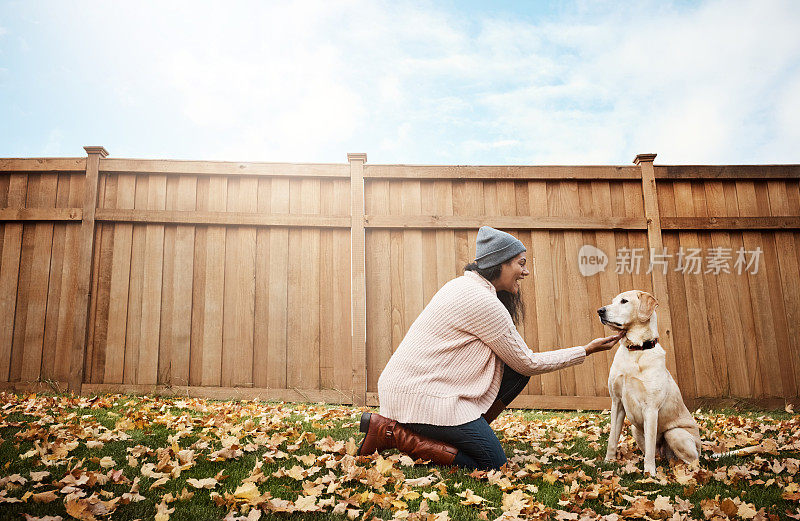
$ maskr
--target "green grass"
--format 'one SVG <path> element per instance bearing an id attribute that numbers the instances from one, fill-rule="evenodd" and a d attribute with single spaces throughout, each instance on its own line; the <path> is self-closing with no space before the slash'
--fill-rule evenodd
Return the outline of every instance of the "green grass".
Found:
<path id="1" fill-rule="evenodd" d="M 317 441 L 329 436 L 335 440 L 361 439 L 357 420 L 362 409 L 335 405 L 228 402 L 117 395 L 103 397 L 96 403 L 63 395 L 0 395 L 0 476 L 20 475 L 29 480 L 22 486 L 5 484 L 6 497 L 21 498 L 28 492 L 48 491 L 75 467 L 85 472 L 109 473 L 99 462 L 109 456 L 130 482 L 139 477 L 139 490 L 146 500 L 118 506 L 110 518 L 123 520 L 152 519 L 165 493 L 179 496 L 184 488 L 195 494 L 190 500 L 170 502 L 172 520 L 222 519 L 230 508 L 216 505 L 212 496 L 232 494 L 261 460 L 267 481 L 258 485 L 259 493 L 292 501 L 304 494 L 302 482 L 290 477 L 273 477 L 272 473 L 298 465 L 307 468 L 296 456 L 325 454 L 306 438 L 296 441 L 301 433 L 312 433 Z M 785 451 L 778 454 L 701 460 L 702 471 L 695 486 L 679 484 L 674 478 L 672 469 L 661 462 L 666 484 L 643 481 L 641 454 L 626 434 L 621 443 L 633 447 L 612 464 L 603 462 L 608 433 L 609 413 L 591 412 L 515 411 L 506 412 L 493 426 L 511 461 L 506 482 L 550 509 L 578 512 L 587 508 L 599 515 L 618 513 L 631 505 L 622 495 L 655 498 L 660 495 L 692 502 L 691 517 L 704 519 L 700 501 L 735 497 L 780 518 L 798 509 L 798 501 L 783 499 L 784 487 L 800 474 L 791 475 L 785 469 L 776 475 L 771 466 L 774 461 L 791 462 L 800 458 L 799 452 Z M 502 512 L 501 503 L 505 492 L 485 474 L 426 465 L 402 466 L 398 462 L 383 488 L 373 488 L 358 480 L 342 482 L 344 470 L 323 468 L 306 481 L 312 481 L 332 472 L 340 487 L 331 494 L 323 490 L 319 498 L 335 498 L 334 504 L 369 491 L 380 495 L 357 505 L 359 519 L 369 510 L 371 516 L 390 520 L 399 509 L 418 512 L 424 498 L 411 496 L 391 505 L 405 480 L 440 473 L 434 485 L 407 488 L 419 494 L 438 491 L 439 501 L 427 501 L 430 513 L 447 511 L 451 519 L 496 519 Z M 800 417 L 784 411 L 726 410 L 696 413 L 706 443 L 735 438 L 740 431 L 778 437 L 782 445 L 799 440 Z M 142 464 L 158 462 L 157 450 L 166 453 L 174 440 L 179 449 L 195 448 L 195 464 L 158 488 L 150 489 L 155 479 L 141 475 Z M 69 520 L 61 492 L 60 499 L 51 503 L 0 503 L 0 519 L 23 519 L 23 512 L 35 516 L 61 516 Z M 260 442 L 237 458 L 218 462 L 207 459 L 231 433 L 237 433 L 242 445 L 255 442 L 258 436 L 288 435 L 276 448 Z M 38 456 L 21 458 L 35 447 L 66 440 L 79 442 L 64 460 L 47 467 Z M 621 489 L 604 499 L 585 499 L 580 507 L 574 506 L 577 497 L 593 486 L 602 486 L 618 476 Z M 131 483 L 109 484 L 83 487 L 86 497 L 103 490 L 112 498 L 130 491 Z M 85 442 L 106 436 L 120 425 L 130 439 L 106 442 L 101 448 L 88 448 Z M 225 476 L 213 490 L 194 489 L 185 480 L 213 477 L 221 473 Z M 290 515 L 294 519 L 348 519 L 332 513 L 330 506 L 323 512 Z M 141 455 L 136 466 L 127 464 L 130 451 L 143 445 L 155 453 Z M 465 505 L 460 495 L 468 489 L 486 500 L 479 505 Z M 740 468 L 753 474 L 740 479 L 728 479 L 718 470 Z M 273 461 L 263 459 L 266 452 L 277 448 L 289 456 Z M 30 473 L 46 470 L 51 474 L 39 484 L 30 481 Z M 178 420 L 191 427 L 191 431 L 179 437 Z M 372 459 L 362 458 L 358 464 L 366 470 L 374 466 Z M 578 485 L 577 496 L 564 492 L 574 480 Z M 289 515 L 264 513 L 261 519 L 285 518 Z M 774 481 L 772 485 L 754 484 L 753 480 Z M 546 479 L 554 473 L 561 475 L 556 481 Z M 384 453 L 386 459 L 396 451 Z"/>

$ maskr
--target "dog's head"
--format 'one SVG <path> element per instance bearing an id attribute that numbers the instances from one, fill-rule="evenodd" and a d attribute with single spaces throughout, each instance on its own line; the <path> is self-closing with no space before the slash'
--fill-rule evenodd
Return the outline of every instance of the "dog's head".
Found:
<path id="1" fill-rule="evenodd" d="M 654 311 L 658 304 L 655 298 L 647 292 L 636 290 L 630 290 L 615 296 L 611 303 L 597 310 L 599 316 L 602 323 L 617 330 L 623 330 L 627 331 L 639 325 L 649 325 L 654 318 Z"/>

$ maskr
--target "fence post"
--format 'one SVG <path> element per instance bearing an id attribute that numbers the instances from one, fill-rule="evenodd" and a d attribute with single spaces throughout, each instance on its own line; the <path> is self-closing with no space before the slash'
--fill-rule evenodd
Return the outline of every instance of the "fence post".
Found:
<path id="1" fill-rule="evenodd" d="M 639 165 L 641 170 L 645 217 L 647 224 L 648 243 L 651 256 L 653 251 L 661 253 L 663 246 L 661 231 L 661 225 L 653 163 L 657 154 L 637 154 L 633 163 Z M 662 345 L 666 346 L 666 360 L 667 368 L 677 381 L 675 350 L 672 331 L 671 315 L 667 282 L 666 277 L 662 270 L 653 269 L 651 273 L 654 294 L 659 303 L 658 310 L 658 317 L 659 333 Z"/>
<path id="2" fill-rule="evenodd" d="M 351 197 L 351 304 L 352 308 L 351 319 L 352 357 L 353 373 L 352 378 L 353 400 L 355 405 L 366 405 L 366 303 L 365 270 L 364 184 L 363 170 L 367 158 L 366 153 L 348 153 L 347 156 L 350 167 Z"/>
<path id="3" fill-rule="evenodd" d="M 83 214 L 80 233 L 77 271 L 78 289 L 76 307 L 74 315 L 72 345 L 70 366 L 69 389 L 76 393 L 80 392 L 83 379 L 88 327 L 89 289 L 91 287 L 95 229 L 95 215 L 97 204 L 99 169 L 99 160 L 107 156 L 108 152 L 101 146 L 87 146 L 83 148 L 87 151 L 86 172 L 84 186 L 84 193 Z"/>

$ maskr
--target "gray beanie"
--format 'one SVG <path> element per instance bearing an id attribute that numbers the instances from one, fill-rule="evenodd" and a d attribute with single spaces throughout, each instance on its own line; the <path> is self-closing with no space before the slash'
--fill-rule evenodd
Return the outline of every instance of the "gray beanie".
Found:
<path id="1" fill-rule="evenodd" d="M 507 233 L 488 226 L 483 226 L 478 231 L 476 243 L 476 261 L 479 269 L 483 269 L 500 264 L 516 256 L 522 252 L 527 251 L 522 242 L 513 236 Z"/>

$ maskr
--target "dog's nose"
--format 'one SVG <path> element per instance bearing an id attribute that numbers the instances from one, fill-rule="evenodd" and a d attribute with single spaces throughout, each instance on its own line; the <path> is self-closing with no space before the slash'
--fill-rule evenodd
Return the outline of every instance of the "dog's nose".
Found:
<path id="1" fill-rule="evenodd" d="M 598 315 L 602 317 L 604 316 L 606 312 L 606 308 L 604 307 L 602 307 L 597 310 Z"/>

